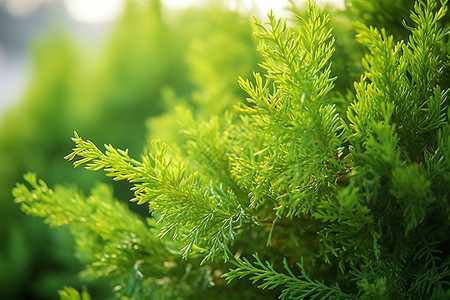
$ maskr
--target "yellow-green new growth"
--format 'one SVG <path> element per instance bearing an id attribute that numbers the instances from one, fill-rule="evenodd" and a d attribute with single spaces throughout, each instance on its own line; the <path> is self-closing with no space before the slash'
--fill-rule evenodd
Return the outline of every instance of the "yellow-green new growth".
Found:
<path id="1" fill-rule="evenodd" d="M 201 252 L 206 252 L 205 260 L 211 259 L 216 256 L 216 251 L 220 251 L 226 261 L 229 257 L 228 244 L 232 242 L 236 234 L 236 228 L 241 226 L 243 222 L 249 222 L 249 218 L 246 213 L 246 208 L 242 207 L 232 191 L 223 189 L 219 183 L 216 187 L 212 181 L 208 186 L 202 185 L 201 180 L 198 174 L 186 175 L 184 163 L 173 163 L 171 158 L 167 157 L 167 146 L 156 139 L 152 141 L 150 152 L 147 156 L 142 156 L 142 163 L 130 157 L 127 151 L 116 149 L 110 145 L 105 145 L 105 154 L 101 151 L 90 141 L 85 141 L 75 132 L 74 142 L 76 146 L 70 154 L 66 156 L 67 160 L 76 160 L 72 163 L 76 167 L 84 164 L 86 169 L 95 171 L 103 169 L 115 180 L 125 180 L 135 185 L 131 188 L 136 197 L 130 200 L 142 204 L 149 202 L 150 211 L 163 226 L 159 235 L 163 237 L 171 233 L 174 239 L 179 238 L 183 241 L 183 257 L 187 258 L 194 249 Z"/>

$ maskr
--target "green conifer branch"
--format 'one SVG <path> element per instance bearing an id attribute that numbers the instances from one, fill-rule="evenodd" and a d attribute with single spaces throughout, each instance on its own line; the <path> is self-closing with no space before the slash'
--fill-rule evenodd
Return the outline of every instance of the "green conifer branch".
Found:
<path id="1" fill-rule="evenodd" d="M 75 167 L 84 164 L 87 170 L 98 170 L 103 169 L 115 180 L 126 180 L 134 184 L 133 190 L 135 194 L 134 201 L 140 204 L 149 202 L 150 211 L 156 216 L 163 225 L 159 236 L 163 237 L 171 233 L 174 239 L 180 235 L 185 244 L 182 250 L 184 259 L 193 251 L 195 245 L 208 248 L 206 259 L 214 258 L 218 249 L 226 261 L 229 256 L 228 244 L 234 240 L 236 232 L 235 228 L 249 221 L 249 216 L 233 192 L 220 185 L 214 186 L 212 182 L 206 188 L 202 185 L 200 176 L 196 173 L 189 175 L 185 175 L 185 165 L 182 163 L 174 164 L 171 159 L 166 157 L 167 146 L 157 140 L 153 140 L 149 155 L 142 157 L 142 162 L 132 159 L 126 151 L 114 148 L 110 145 L 105 145 L 106 153 L 101 152 L 92 142 L 83 140 L 76 132 L 73 140 L 76 146 L 71 154 L 67 155 L 66 159 L 73 160 L 77 157 L 82 157 L 74 162 Z"/>
<path id="2" fill-rule="evenodd" d="M 59 295 L 61 300 L 91 300 L 91 298 L 87 290 L 85 289 L 83 289 L 83 291 L 81 293 L 72 287 L 64 287 L 64 289 L 59 291 L 58 293 Z"/>
<path id="3" fill-rule="evenodd" d="M 431 139 L 427 133 L 446 124 L 448 120 L 446 113 L 448 106 L 448 87 L 439 87 L 437 84 L 444 68 L 444 63 L 446 59 L 443 42 L 443 28 L 438 26 L 440 20 L 444 17 L 447 10 L 447 1 L 441 1 L 441 6 L 437 12 L 437 1 L 424 2 L 420 1 L 415 4 L 415 11 L 411 13 L 411 19 L 415 22 L 416 28 L 405 25 L 411 32 L 408 43 L 400 42 L 394 44 L 392 36 L 388 36 L 385 31 L 363 25 L 358 23 L 358 40 L 369 48 L 370 52 L 363 60 L 363 64 L 367 71 L 359 83 L 355 83 L 356 97 L 358 101 L 354 102 L 348 111 L 348 117 L 352 130 L 356 136 L 365 137 L 370 131 L 370 120 L 378 121 L 387 120 L 398 126 L 402 142 L 410 153 L 406 154 L 414 161 L 420 154 L 421 149 L 416 149 L 413 145 L 428 143 Z"/>
<path id="4" fill-rule="evenodd" d="M 318 234 L 321 243 L 324 259 L 329 263 L 337 259 L 341 272 L 344 273 L 349 268 L 353 268 L 363 261 L 372 259 L 374 260 L 379 259 L 381 250 L 378 244 L 380 235 L 370 210 L 366 205 L 362 205 L 361 194 L 359 188 L 351 185 L 339 191 L 335 201 L 326 202 L 319 205 L 317 212 L 313 214 L 313 217 L 327 224 Z"/>
<path id="5" fill-rule="evenodd" d="M 116 292 L 122 295 L 128 295 L 134 291 L 122 289 L 134 285 L 142 289 L 153 281 L 165 276 L 171 271 L 163 266 L 160 262 L 172 262 L 174 257 L 155 235 L 156 225 L 151 223 L 149 228 L 122 204 L 115 200 L 112 195 L 112 191 L 106 184 L 101 184 L 92 189 L 90 197 L 84 197 L 71 188 L 58 187 L 51 189 L 41 180 L 37 179 L 35 174 L 30 173 L 24 176 L 27 184 L 18 184 L 13 193 L 16 202 L 20 204 L 22 209 L 25 213 L 43 218 L 51 227 L 58 227 L 67 226 L 74 237 L 77 249 L 77 255 L 80 261 L 86 265 L 86 269 L 82 273 L 83 278 L 91 280 L 102 278 L 108 278 L 116 287 Z M 72 292 L 66 291 L 73 296 Z"/>
<path id="6" fill-rule="evenodd" d="M 249 94 L 248 105 L 240 105 L 239 110 L 251 116 L 254 125 L 266 139 L 266 147 L 258 150 L 266 152 L 262 162 L 256 162 L 242 158 L 236 158 L 234 162 L 234 170 L 239 170 L 240 182 L 245 186 L 252 186 L 255 181 L 258 189 L 274 192 L 270 194 L 253 193 L 252 198 L 252 206 L 259 204 L 265 199 L 274 199 L 279 206 L 277 213 L 291 217 L 311 212 L 319 199 L 324 198 L 334 193 L 333 183 L 343 168 L 342 164 L 335 157 L 343 140 L 341 133 L 341 121 L 335 108 L 331 103 L 326 103 L 325 97 L 333 86 L 333 80 L 330 76 L 330 58 L 334 51 L 330 30 L 325 27 L 330 17 L 321 15 L 315 4 L 310 0 L 307 9 L 307 19 L 301 19 L 303 25 L 293 30 L 288 30 L 285 22 L 277 21 L 273 14 L 269 14 L 269 22 L 264 25 L 254 20 L 259 31 L 257 35 L 261 41 L 259 50 L 266 59 L 262 66 L 267 70 L 266 81 L 259 74 L 255 74 L 255 85 L 247 80 L 240 79 L 240 85 Z M 242 174 L 242 170 L 248 170 L 249 174 Z M 272 84 L 274 92 L 270 92 Z"/>
<path id="7" fill-rule="evenodd" d="M 245 206 L 249 205 L 248 195 L 249 191 L 242 189 L 239 185 L 235 176 L 230 172 L 232 167 L 230 154 L 243 152 L 242 141 L 236 139 L 238 127 L 240 122 L 228 114 L 225 114 L 224 125 L 221 125 L 218 118 L 214 117 L 210 120 L 206 122 L 201 122 L 185 125 L 188 127 L 182 131 L 187 139 L 186 146 L 188 158 L 192 158 L 191 168 L 197 170 L 204 176 L 212 178 L 223 185 L 223 188 L 230 189 L 236 196 L 241 205 Z M 246 148 L 250 146 L 251 141 L 247 141 Z M 237 141 L 239 144 L 235 145 Z"/>
<path id="8" fill-rule="evenodd" d="M 237 267 L 222 276 L 229 282 L 235 279 L 240 279 L 244 277 L 249 277 L 253 284 L 261 282 L 257 287 L 261 289 L 274 289 L 279 287 L 283 288 L 278 299 L 353 299 L 353 297 L 341 291 L 338 285 L 329 287 L 322 282 L 317 280 L 312 280 L 303 268 L 303 259 L 297 266 L 301 272 L 299 276 L 294 275 L 286 260 L 283 260 L 283 267 L 287 273 L 278 272 L 271 263 L 267 261 L 263 262 L 257 254 L 253 254 L 255 260 L 254 264 L 245 258 L 242 259 L 238 258 L 233 262 Z"/>

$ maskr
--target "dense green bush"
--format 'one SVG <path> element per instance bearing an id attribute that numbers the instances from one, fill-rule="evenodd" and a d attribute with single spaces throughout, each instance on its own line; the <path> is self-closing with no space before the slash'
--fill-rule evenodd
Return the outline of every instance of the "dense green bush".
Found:
<path id="1" fill-rule="evenodd" d="M 206 94 L 196 93 L 168 115 L 179 115 L 184 125 L 183 137 L 173 137 L 174 147 L 154 138 L 150 141 L 144 154 L 138 160 L 127 151 L 106 144 L 103 149 L 75 134 L 73 151 L 65 158 L 91 171 L 103 170 L 116 181 L 126 181 L 132 184 L 133 202 L 149 205 L 151 216 L 141 218 L 115 199 L 107 184 L 97 184 L 88 195 L 72 187 L 57 186 L 53 189 L 31 172 L 25 176 L 26 184 L 18 184 L 12 193 L 25 213 L 43 218 L 51 227 L 68 227 L 75 240 L 78 258 L 85 266 L 82 276 L 86 281 L 108 279 L 115 295 L 123 299 L 276 298 L 293 299 L 449 299 L 450 270 L 449 243 L 450 221 L 450 145 L 448 65 L 450 60 L 446 1 L 417 1 L 404 24 L 409 33 L 407 39 L 394 38 L 384 30 L 356 22 L 357 39 L 367 50 L 361 61 L 364 73 L 345 93 L 345 83 L 335 91 L 332 60 L 336 44 L 329 25 L 330 17 L 320 12 L 311 0 L 303 13 L 298 13 L 292 26 L 270 14 L 266 23 L 254 21 L 261 57 L 261 73 L 255 72 L 252 79 L 240 79 L 239 84 L 247 94 L 246 102 L 237 100 L 238 94 L 217 83 L 220 74 L 196 61 L 193 79 Z M 89 299 L 88 293 L 66 288 L 59 293 L 63 299 Z M 177 92 L 165 92 L 167 104 L 176 106 Z M 227 109 L 227 100 L 228 94 L 236 98 L 235 110 Z M 187 108 L 192 101 L 205 101 L 191 114 Z M 149 127 L 173 123 L 163 118 L 149 123 Z M 209 48 L 213 40 L 193 45 L 194 49 Z M 347 68 L 356 71 L 359 66 L 355 63 Z M 343 49 L 338 57 L 352 53 Z M 207 119 L 208 112 L 218 114 Z"/>

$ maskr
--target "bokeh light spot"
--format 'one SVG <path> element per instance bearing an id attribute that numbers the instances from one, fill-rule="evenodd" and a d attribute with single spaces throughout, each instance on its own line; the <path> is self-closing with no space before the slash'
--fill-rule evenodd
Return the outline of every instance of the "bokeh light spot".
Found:
<path id="1" fill-rule="evenodd" d="M 122 13 L 125 5 L 124 0 L 65 0 L 65 6 L 69 15 L 74 19 L 79 22 L 86 23 L 107 23 L 115 21 Z"/>

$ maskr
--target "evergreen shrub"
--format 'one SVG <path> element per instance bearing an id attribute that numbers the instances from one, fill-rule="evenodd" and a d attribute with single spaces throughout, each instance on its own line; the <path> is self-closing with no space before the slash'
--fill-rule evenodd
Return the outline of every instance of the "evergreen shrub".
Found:
<path id="1" fill-rule="evenodd" d="M 312 1 L 307 4 L 306 17 L 296 15 L 301 25 L 290 27 L 270 13 L 266 24 L 254 20 L 264 74 L 254 73 L 254 79 L 240 79 L 239 84 L 248 95 L 247 101 L 236 104 L 236 109 L 210 121 L 194 122 L 185 131 L 187 141 L 182 151 L 171 151 L 171 147 L 156 138 L 149 143 L 148 152 L 136 160 L 125 151 L 106 144 L 103 150 L 75 133 L 73 150 L 65 159 L 93 171 L 104 170 L 113 180 L 130 182 L 135 196 L 131 201 L 149 206 L 150 216 L 144 221 L 112 197 L 111 189 L 105 184 L 97 185 L 87 197 L 73 188 L 58 186 L 53 190 L 31 173 L 25 176 L 26 184 L 18 184 L 12 193 L 25 213 L 41 217 L 52 227 L 68 226 L 75 239 L 78 259 L 87 266 L 81 275 L 88 280 L 108 278 L 115 295 L 123 299 L 188 299 L 233 298 L 252 299 L 265 298 L 296 299 L 450 299 L 450 247 L 450 147 L 448 65 L 449 58 L 448 23 L 442 22 L 447 10 L 447 1 L 416 1 L 409 20 L 402 24 L 410 31 L 407 40 L 397 41 L 384 30 L 357 23 L 357 40 L 368 49 L 362 61 L 365 71 L 354 85 L 354 93 L 345 104 L 332 93 L 335 79 L 331 75 L 334 39 L 328 26 L 329 16 L 323 15 Z M 59 293 L 63 299 L 89 299 L 89 292 L 67 288 Z"/>

